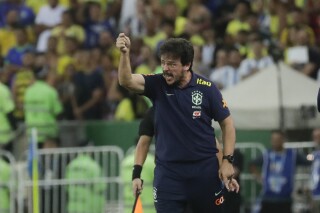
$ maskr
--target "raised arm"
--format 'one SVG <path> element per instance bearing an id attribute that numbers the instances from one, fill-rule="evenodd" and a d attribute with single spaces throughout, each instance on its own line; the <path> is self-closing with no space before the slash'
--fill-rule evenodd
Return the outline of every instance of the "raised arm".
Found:
<path id="1" fill-rule="evenodd" d="M 116 44 L 117 48 L 119 48 L 121 52 L 120 59 L 120 61 L 118 71 L 119 84 L 129 90 L 136 93 L 143 93 L 144 89 L 145 81 L 142 75 L 138 74 L 132 74 L 130 60 L 130 47 L 131 43 L 129 38 L 123 33 L 120 33 L 117 39 Z"/>

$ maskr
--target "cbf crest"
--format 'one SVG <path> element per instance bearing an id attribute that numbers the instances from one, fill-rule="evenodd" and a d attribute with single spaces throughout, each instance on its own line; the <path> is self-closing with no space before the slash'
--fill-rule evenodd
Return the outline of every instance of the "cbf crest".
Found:
<path id="1" fill-rule="evenodd" d="M 203 93 L 197 90 L 195 91 L 193 91 L 192 94 L 192 103 L 196 105 L 201 105 L 203 96 Z"/>

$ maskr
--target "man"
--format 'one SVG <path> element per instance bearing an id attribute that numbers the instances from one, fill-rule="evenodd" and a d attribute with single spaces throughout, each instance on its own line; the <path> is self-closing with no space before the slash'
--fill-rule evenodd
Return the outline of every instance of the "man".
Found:
<path id="1" fill-rule="evenodd" d="M 142 200 L 143 206 L 145 207 L 145 204 L 150 204 L 149 200 L 145 201 L 150 195 L 149 186 L 145 185 L 153 181 L 153 173 L 150 180 L 150 169 L 154 170 L 154 165 L 153 161 L 154 157 L 149 153 L 149 148 L 153 137 L 155 133 L 154 124 L 154 107 L 149 108 L 144 117 L 141 121 L 139 127 L 139 138 L 134 155 L 134 165 L 143 165 L 144 169 L 141 175 L 144 181 Z M 236 187 L 236 192 L 232 192 L 224 193 L 224 196 L 228 196 L 228 200 L 223 205 L 223 213 L 234 213 L 237 211 L 232 211 L 240 205 L 237 205 L 237 201 L 240 201 L 235 194 L 238 194 L 239 188 L 238 184 L 235 181 L 239 182 L 237 176 L 237 168 L 239 168 L 237 161 L 241 159 L 239 155 L 239 159 L 237 159 L 239 151 L 235 150 L 235 160 L 234 164 L 235 170 L 235 179 L 232 179 Z M 217 154 L 218 159 L 220 164 L 222 159 L 222 152 L 221 147 L 217 139 L 216 141 L 216 145 L 219 150 Z M 138 187 L 136 181 L 133 181 L 133 194 L 135 195 L 136 191 Z M 184 213 L 192 213 L 189 205 Z M 226 203 L 230 203 L 232 205 L 227 207 Z M 231 200 L 235 197 L 235 203 Z M 134 170 L 132 176 L 135 177 Z M 130 158 L 131 162 L 132 165 L 132 158 Z M 146 208 L 143 209 L 145 213 Z M 151 213 L 153 211 L 148 209 Z M 242 159 L 241 164 L 242 166 Z"/>
<path id="2" fill-rule="evenodd" d="M 67 208 L 67 212 L 70 213 L 88 212 L 93 213 L 100 213 L 105 211 L 106 205 L 105 195 L 106 189 L 106 184 L 100 182 L 93 184 L 72 184 L 67 187 L 68 199 Z M 66 179 L 70 181 L 86 181 L 91 180 L 97 178 L 102 178 L 102 171 L 101 167 L 98 162 L 92 158 L 89 154 L 81 153 L 75 158 L 70 162 L 66 168 Z"/>
<path id="3" fill-rule="evenodd" d="M 55 82 L 55 75 L 44 69 L 37 74 L 37 79 L 32 85 L 28 87 L 25 93 L 24 99 L 25 115 L 25 122 L 27 126 L 28 134 L 30 134 L 32 128 L 36 128 L 38 136 L 38 147 L 43 148 L 53 143 L 58 143 L 58 130 L 57 117 L 63 110 L 56 90 L 53 86 Z"/>
<path id="4" fill-rule="evenodd" d="M 315 213 L 320 213 L 320 128 L 317 128 L 312 131 L 312 139 L 315 145 L 315 150 L 313 153 L 313 158 L 311 170 L 311 180 L 312 186 L 311 184 L 312 196 L 312 212 Z"/>
<path id="5" fill-rule="evenodd" d="M 220 91 L 208 80 L 192 72 L 192 65 L 194 53 L 192 45 L 189 41 L 179 38 L 167 39 L 160 48 L 160 57 L 163 74 L 145 76 L 131 73 L 130 56 L 130 40 L 124 33 L 120 33 L 116 44 L 121 52 L 118 76 L 120 85 L 136 93 L 145 95 L 151 99 L 155 108 L 156 161 L 154 184 L 154 200 L 157 213 L 179 213 L 184 211 L 189 204 L 194 212 L 220 212 L 221 206 L 223 202 L 221 179 L 228 190 L 236 190 L 232 178 L 234 171 L 232 164 L 235 141 L 235 131 L 230 113 L 225 102 L 222 98 Z M 211 124 L 213 118 L 218 121 L 222 131 L 224 144 L 223 160 L 219 169 L 219 162 L 216 156 L 217 150 L 214 131 Z M 141 182 L 140 175 L 142 168 L 142 164 L 135 164 L 133 180 L 137 190 L 141 190 Z"/>
<path id="6" fill-rule="evenodd" d="M 292 213 L 292 198 L 291 196 L 294 188 L 294 177 L 296 165 L 309 165 L 310 163 L 293 149 L 285 149 L 284 146 L 286 139 L 285 133 L 279 130 L 274 130 L 271 135 L 271 149 L 267 151 L 261 156 L 251 162 L 250 165 L 251 172 L 256 178 L 256 180 L 262 183 L 262 198 L 261 209 L 260 213 Z M 262 172 L 260 173 L 257 168 L 257 166 L 262 167 Z"/>
<path id="7" fill-rule="evenodd" d="M 153 203 L 153 188 L 152 184 L 154 176 L 153 173 L 155 165 L 154 162 L 154 154 L 148 151 L 154 135 L 153 115 L 154 117 L 154 107 L 148 109 L 140 123 L 139 128 L 139 137 L 137 142 L 135 151 L 128 153 L 121 163 L 122 167 L 122 176 L 125 183 L 124 190 L 125 208 L 124 212 L 131 212 L 134 201 L 134 197 L 136 195 L 136 189 L 135 182 L 131 183 L 132 180 L 130 176 L 132 172 L 132 163 L 136 164 L 143 165 L 143 170 L 140 177 L 144 180 L 143 187 L 143 192 L 140 197 L 143 205 L 143 213 L 154 213 L 155 209 Z M 133 192 L 134 196 L 132 196 L 131 184 L 133 187 Z"/>

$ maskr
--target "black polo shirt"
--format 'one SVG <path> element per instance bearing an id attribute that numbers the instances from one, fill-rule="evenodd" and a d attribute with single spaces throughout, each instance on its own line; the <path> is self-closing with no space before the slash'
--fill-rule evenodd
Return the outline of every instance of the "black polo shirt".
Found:
<path id="1" fill-rule="evenodd" d="M 145 80 L 145 89 L 144 94 L 152 100 L 155 108 L 155 123 L 156 151 L 156 160 L 164 162 L 180 162 L 197 161 L 207 159 L 213 157 L 217 152 L 214 129 L 212 126 L 212 118 L 216 121 L 221 121 L 228 117 L 230 114 L 225 102 L 222 97 L 221 93 L 211 81 L 203 77 L 192 72 L 192 78 L 188 85 L 182 89 L 176 86 L 169 86 L 161 74 L 144 76 Z"/>

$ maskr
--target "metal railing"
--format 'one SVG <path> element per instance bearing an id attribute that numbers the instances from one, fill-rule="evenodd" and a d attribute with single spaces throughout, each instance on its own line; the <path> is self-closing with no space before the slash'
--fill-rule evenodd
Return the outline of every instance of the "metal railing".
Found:
<path id="1" fill-rule="evenodd" d="M 31 180 L 30 175 L 28 161 L 24 161 L 23 168 L 20 172 L 19 177 L 19 213 L 32 213 L 35 208 L 39 208 L 39 213 L 69 213 L 78 212 L 76 213 L 87 212 L 89 208 L 91 213 L 122 212 L 123 205 L 122 202 L 122 184 L 119 166 L 123 158 L 123 152 L 119 147 L 113 146 L 102 146 L 100 147 L 65 148 L 49 149 L 43 149 L 38 151 L 39 173 L 38 189 L 39 193 L 39 207 L 34 207 L 32 204 L 33 193 L 32 188 L 36 182 Z"/>
<path id="2" fill-rule="evenodd" d="M 16 211 L 16 192 L 17 178 L 17 174 L 15 168 L 16 162 L 12 154 L 6 151 L 0 150 L 0 171 L 1 169 L 0 176 L 0 212 L 7 213 L 15 213 Z"/>

